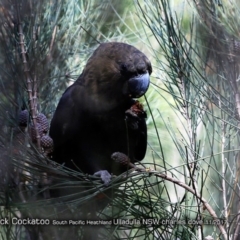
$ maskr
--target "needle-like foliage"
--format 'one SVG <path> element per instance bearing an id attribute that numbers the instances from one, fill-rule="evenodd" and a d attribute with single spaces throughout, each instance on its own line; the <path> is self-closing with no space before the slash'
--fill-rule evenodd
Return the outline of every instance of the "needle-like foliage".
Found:
<path id="1" fill-rule="evenodd" d="M 0 239 L 91 239 L 132 239 L 239 239 L 239 122 L 240 116 L 239 73 L 239 59 L 240 47 L 238 15 L 240 7 L 236 1 L 193 0 L 185 1 L 149 0 L 100 1 L 54 0 L 1 0 L 0 17 L 0 128 L 0 219 L 10 220 L 0 228 Z M 122 41 L 136 46 L 145 52 L 152 62 L 153 70 L 150 88 L 142 100 L 148 115 L 148 152 L 143 162 L 137 165 L 138 169 L 132 169 L 120 176 L 113 176 L 110 186 L 104 186 L 99 178 L 66 168 L 51 161 L 42 148 L 40 138 L 41 130 L 38 126 L 37 117 L 42 112 L 50 120 L 62 93 L 80 74 L 88 58 L 99 42 Z M 28 111 L 26 126 L 19 126 L 19 114 L 23 109 Z M 26 219 L 40 219 L 43 224 L 23 224 Z M 104 207 L 93 217 L 90 213 L 95 206 L 100 204 Z M 60 197 L 52 197 L 56 189 L 62 193 Z M 31 128 L 35 129 L 35 142 L 32 142 Z M 104 199 L 108 200 L 106 206 Z"/>

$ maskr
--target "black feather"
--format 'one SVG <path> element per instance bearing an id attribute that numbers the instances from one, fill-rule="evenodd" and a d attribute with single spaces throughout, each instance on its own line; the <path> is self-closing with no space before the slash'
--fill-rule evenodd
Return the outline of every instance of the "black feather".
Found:
<path id="1" fill-rule="evenodd" d="M 121 152 L 127 155 L 133 162 L 142 160 L 145 156 L 147 143 L 147 129 L 145 119 L 145 114 L 133 117 L 126 113 L 135 103 L 134 97 L 139 97 L 145 93 L 149 84 L 149 76 L 152 71 L 150 62 L 145 55 L 134 47 L 123 43 L 104 43 L 98 47 L 88 61 L 82 73 L 74 84 L 67 89 L 60 100 L 51 123 L 50 134 L 54 142 L 54 148 L 53 159 L 60 163 L 65 163 L 65 166 L 76 169 L 76 166 L 84 172 L 91 174 L 104 170 L 117 175 L 127 170 L 126 167 L 113 161 L 110 156 L 115 152 Z M 134 80 L 134 86 L 130 85 Z"/>

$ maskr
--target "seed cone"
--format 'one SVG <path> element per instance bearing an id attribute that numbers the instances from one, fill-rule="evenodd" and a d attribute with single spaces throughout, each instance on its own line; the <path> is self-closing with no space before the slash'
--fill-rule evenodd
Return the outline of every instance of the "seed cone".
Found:
<path id="1" fill-rule="evenodd" d="M 37 142 L 37 135 L 36 130 L 37 127 L 38 131 L 38 132 L 40 139 L 43 135 L 43 130 L 42 126 L 38 123 L 36 125 L 36 128 L 35 127 L 34 125 L 31 125 L 30 128 L 30 135 L 33 143 L 34 141 L 34 143 Z"/>
<path id="2" fill-rule="evenodd" d="M 47 133 L 49 129 L 49 125 L 47 117 L 43 114 L 41 113 L 39 113 L 36 119 L 37 123 L 40 124 L 43 131 L 43 133 Z"/>
<path id="3" fill-rule="evenodd" d="M 29 115 L 28 110 L 23 110 L 19 113 L 19 117 L 18 122 L 19 126 L 26 127 L 28 122 Z"/>
<path id="4" fill-rule="evenodd" d="M 41 141 L 41 146 L 44 148 L 53 148 L 53 141 L 51 137 L 47 135 L 43 135 L 45 136 L 42 136 Z"/>

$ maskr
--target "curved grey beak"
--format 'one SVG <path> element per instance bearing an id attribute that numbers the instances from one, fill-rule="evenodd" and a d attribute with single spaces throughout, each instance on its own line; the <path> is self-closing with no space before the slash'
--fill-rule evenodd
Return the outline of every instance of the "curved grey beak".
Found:
<path id="1" fill-rule="evenodd" d="M 150 77 L 148 72 L 144 73 L 146 74 L 139 75 L 132 78 L 128 80 L 126 88 L 127 88 L 126 90 L 127 94 L 131 95 L 131 97 L 136 98 L 138 98 L 145 94 L 148 89 L 150 82 Z"/>

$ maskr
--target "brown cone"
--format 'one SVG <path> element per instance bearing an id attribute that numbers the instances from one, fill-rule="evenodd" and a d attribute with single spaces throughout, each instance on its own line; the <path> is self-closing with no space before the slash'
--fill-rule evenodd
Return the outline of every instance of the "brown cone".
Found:
<path id="1" fill-rule="evenodd" d="M 36 130 L 34 125 L 31 125 L 30 128 L 30 134 L 32 141 L 33 142 L 37 142 L 37 135 Z M 43 129 L 39 123 L 37 123 L 36 126 L 37 130 L 38 128 L 38 133 L 40 137 L 40 139 L 43 135 Z"/>
<path id="2" fill-rule="evenodd" d="M 19 117 L 18 122 L 19 126 L 26 127 L 28 122 L 28 119 L 29 115 L 28 110 L 22 110 L 19 115 Z"/>
<path id="3" fill-rule="evenodd" d="M 37 123 L 38 123 L 40 124 L 43 131 L 43 133 L 47 133 L 49 129 L 49 125 L 48 120 L 44 114 L 40 113 L 39 113 L 36 119 Z"/>
<path id="4" fill-rule="evenodd" d="M 45 136 L 42 136 L 41 141 L 41 146 L 44 148 L 53 148 L 53 141 L 51 137 L 47 135 L 43 135 Z"/>

